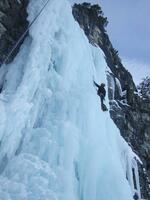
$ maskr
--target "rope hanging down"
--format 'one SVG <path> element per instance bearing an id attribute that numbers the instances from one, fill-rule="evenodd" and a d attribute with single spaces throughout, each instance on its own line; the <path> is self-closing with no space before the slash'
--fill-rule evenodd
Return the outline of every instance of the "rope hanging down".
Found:
<path id="1" fill-rule="evenodd" d="M 7 62 L 9 58 L 20 43 L 24 38 L 28 32 L 31 27 L 41 14 L 49 2 L 51 0 L 47 0 L 46 2 L 37 15 L 33 20 L 28 26 L 26 30 L 24 32 L 20 37 L 16 43 L 12 48 L 4 60 L 1 65 L 6 64 L 6 62 Z"/>

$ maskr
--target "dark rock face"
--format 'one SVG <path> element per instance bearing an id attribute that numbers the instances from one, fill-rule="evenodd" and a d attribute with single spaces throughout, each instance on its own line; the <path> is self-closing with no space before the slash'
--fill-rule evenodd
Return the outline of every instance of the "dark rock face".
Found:
<path id="1" fill-rule="evenodd" d="M 28 2 L 28 0 L 0 0 L 0 63 L 3 63 L 4 60 L 10 51 L 12 47 L 25 30 L 28 24 L 27 19 L 26 21 L 27 15 L 26 9 Z M 17 54 L 19 47 L 18 47 L 8 61 L 9 62 L 13 59 L 16 54 Z"/>
<path id="2" fill-rule="evenodd" d="M 88 38 L 90 43 L 94 45 L 98 45 L 103 51 L 105 55 L 106 62 L 111 71 L 107 74 L 108 84 L 108 94 L 110 102 L 110 113 L 111 117 L 119 129 L 122 135 L 126 140 L 132 147 L 136 153 L 141 159 L 143 163 L 143 166 L 139 166 L 140 172 L 140 179 L 142 195 L 143 198 L 148 199 L 150 198 L 150 141 L 150 99 L 145 99 L 141 97 L 137 94 L 137 90 L 132 78 L 131 74 L 124 68 L 118 55 L 118 51 L 115 50 L 112 45 L 106 32 L 105 27 L 107 24 L 107 18 L 104 17 L 101 8 L 97 6 L 91 6 L 89 3 L 79 4 L 80 5 L 75 4 L 73 7 L 73 15 L 76 20 L 84 31 Z"/>

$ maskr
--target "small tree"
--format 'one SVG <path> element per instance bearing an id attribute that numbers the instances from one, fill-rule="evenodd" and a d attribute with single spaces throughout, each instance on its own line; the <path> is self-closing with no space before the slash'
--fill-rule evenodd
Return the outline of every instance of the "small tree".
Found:
<path id="1" fill-rule="evenodd" d="M 92 5 L 91 8 L 93 10 L 96 12 L 97 16 L 103 16 L 103 12 L 101 8 L 97 3 L 96 5 Z"/>
<path id="2" fill-rule="evenodd" d="M 90 8 L 91 6 L 91 4 L 86 2 L 85 2 L 82 4 L 81 5 L 87 8 Z M 77 4 L 76 3 L 76 5 L 77 5 Z"/>

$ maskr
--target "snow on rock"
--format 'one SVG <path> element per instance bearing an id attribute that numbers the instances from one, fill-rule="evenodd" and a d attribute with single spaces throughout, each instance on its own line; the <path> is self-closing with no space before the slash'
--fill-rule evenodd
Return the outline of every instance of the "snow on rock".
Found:
<path id="1" fill-rule="evenodd" d="M 83 32 L 73 18 L 70 4 L 65 0 L 51 0 L 30 31 L 28 36 L 15 60 L 8 67 L 8 72 L 4 81 L 4 90 L 1 96 L 8 101 L 6 103 L 0 99 L 1 114 L 0 125 L 1 146 L 0 144 L 0 199 L 3 200 L 97 200 L 132 200 L 132 193 L 131 188 L 126 178 L 126 171 L 124 168 L 124 158 L 121 154 L 126 153 L 131 160 L 135 156 L 130 148 L 120 135 L 118 130 L 111 119 L 108 112 L 102 112 L 100 106 L 100 100 L 93 85 L 93 76 L 96 76 L 96 81 L 106 83 L 106 66 L 102 52 L 97 48 L 90 45 Z M 46 1 L 40 0 L 31 0 L 28 8 L 29 18 L 29 22 L 33 19 Z M 108 98 L 106 98 L 106 103 L 108 107 Z"/>
<path id="2" fill-rule="evenodd" d="M 150 76 L 147 76 L 147 78 L 146 76 L 138 86 L 138 95 L 139 95 L 145 99 L 148 99 L 146 100 L 150 99 Z"/>

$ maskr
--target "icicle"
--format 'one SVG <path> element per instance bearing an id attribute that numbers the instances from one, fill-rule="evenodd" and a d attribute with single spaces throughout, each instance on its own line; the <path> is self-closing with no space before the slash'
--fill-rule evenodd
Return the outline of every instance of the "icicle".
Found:
<path id="1" fill-rule="evenodd" d="M 115 79 L 117 88 L 120 96 L 122 97 L 123 93 L 122 95 L 122 90 L 120 82 L 116 77 Z"/>

